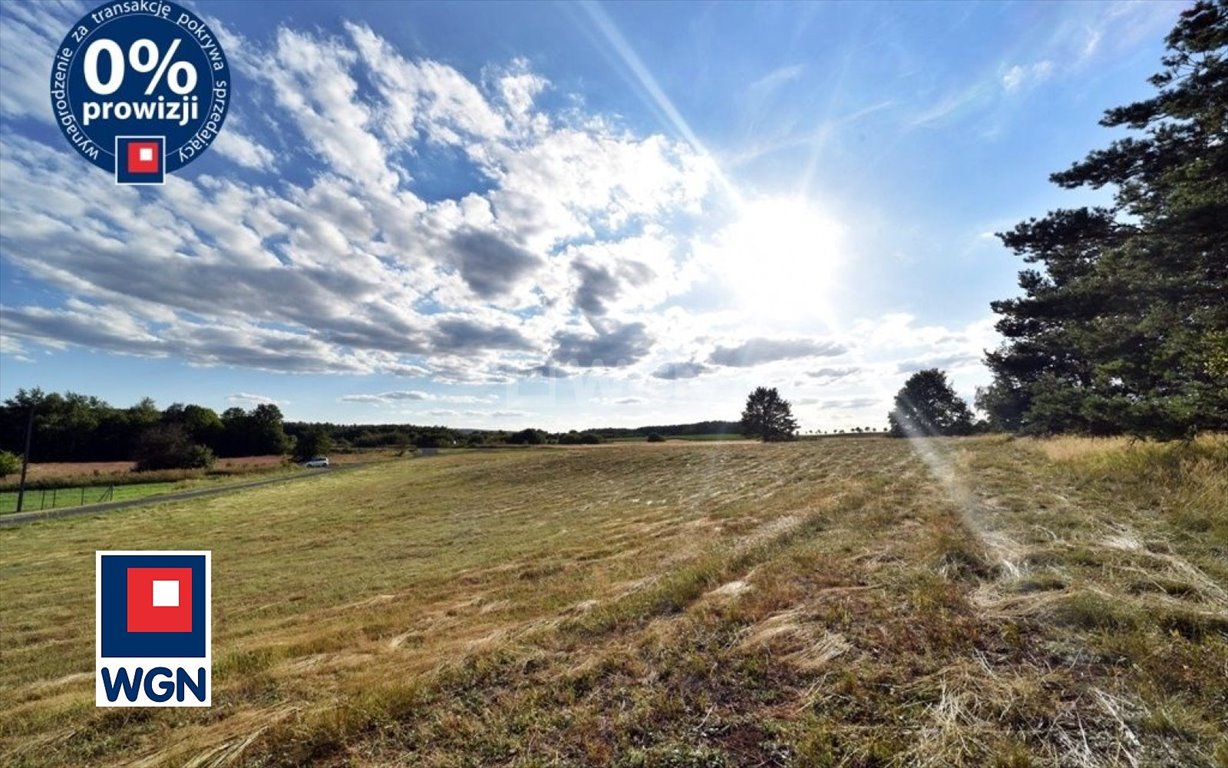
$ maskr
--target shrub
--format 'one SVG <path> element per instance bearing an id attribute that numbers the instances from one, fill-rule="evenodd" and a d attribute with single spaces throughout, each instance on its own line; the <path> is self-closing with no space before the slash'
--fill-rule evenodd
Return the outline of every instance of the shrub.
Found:
<path id="1" fill-rule="evenodd" d="M 506 440 L 508 444 L 518 444 L 539 445 L 545 443 L 547 437 L 545 433 L 540 430 L 529 428 L 509 435 Z"/>
<path id="2" fill-rule="evenodd" d="M 297 437 L 293 454 L 295 460 L 302 461 L 308 460 L 316 456 L 328 454 L 332 449 L 332 442 L 331 437 L 322 427 L 316 426 L 309 429 Z"/>
<path id="3" fill-rule="evenodd" d="M 19 455 L 9 451 L 0 451 L 0 480 L 2 480 L 11 474 L 18 472 L 21 466 L 21 458 Z"/>
<path id="4" fill-rule="evenodd" d="M 178 424 L 170 424 L 156 426 L 146 430 L 139 436 L 136 451 L 136 470 L 140 472 L 152 470 L 207 468 L 212 466 L 215 460 L 213 452 L 207 447 L 193 443 L 188 438 L 185 430 Z"/>

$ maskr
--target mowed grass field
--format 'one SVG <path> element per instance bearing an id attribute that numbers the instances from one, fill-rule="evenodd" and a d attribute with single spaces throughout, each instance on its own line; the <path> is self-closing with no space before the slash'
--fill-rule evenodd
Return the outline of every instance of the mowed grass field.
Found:
<path id="1" fill-rule="evenodd" d="M 1216 438 L 1185 446 L 1078 440 L 1043 442 L 989 438 L 921 441 L 850 438 L 782 444 L 682 442 L 457 454 L 373 466 L 338 475 L 206 499 L 0 530 L 0 765 L 642 766 L 1005 766 L 1228 765 L 1228 442 Z M 212 549 L 215 689 L 209 709 L 98 710 L 93 703 L 95 549 Z"/>

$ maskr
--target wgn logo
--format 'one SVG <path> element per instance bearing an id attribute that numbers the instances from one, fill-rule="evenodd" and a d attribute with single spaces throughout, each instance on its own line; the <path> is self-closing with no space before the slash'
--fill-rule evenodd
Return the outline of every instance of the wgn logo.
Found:
<path id="1" fill-rule="evenodd" d="M 211 553 L 207 551 L 141 551 L 107 552 L 96 552 L 96 704 L 100 707 L 127 706 L 167 707 L 172 706 L 211 706 Z"/>

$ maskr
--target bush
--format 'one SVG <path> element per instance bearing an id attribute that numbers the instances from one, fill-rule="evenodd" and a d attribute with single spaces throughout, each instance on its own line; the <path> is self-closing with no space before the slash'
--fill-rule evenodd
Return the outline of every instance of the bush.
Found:
<path id="1" fill-rule="evenodd" d="M 602 437 L 594 433 L 588 432 L 578 432 L 573 430 L 559 436 L 558 443 L 562 445 L 599 444 L 605 441 Z"/>
<path id="2" fill-rule="evenodd" d="M 332 438 L 322 427 L 316 426 L 309 429 L 297 437 L 293 454 L 295 461 L 305 461 L 314 457 L 328 454 L 332 449 Z"/>
<path id="3" fill-rule="evenodd" d="M 666 438 L 662 434 L 655 432 L 651 432 L 647 437 L 647 442 L 653 443 L 660 442 L 665 442 Z"/>
<path id="4" fill-rule="evenodd" d="M 21 458 L 19 455 L 9 451 L 0 451 L 0 480 L 5 479 L 8 475 L 17 473 L 21 467 Z"/>
<path id="5" fill-rule="evenodd" d="M 518 444 L 537 445 L 544 444 L 547 440 L 547 435 L 540 430 L 529 428 L 512 434 L 507 437 L 507 443 L 512 444 Z"/>
<path id="6" fill-rule="evenodd" d="M 153 470 L 207 468 L 212 466 L 215 460 L 213 452 L 207 447 L 193 443 L 188 438 L 185 430 L 178 424 L 170 424 L 156 426 L 146 430 L 139 436 L 136 451 L 136 471 L 141 472 Z"/>

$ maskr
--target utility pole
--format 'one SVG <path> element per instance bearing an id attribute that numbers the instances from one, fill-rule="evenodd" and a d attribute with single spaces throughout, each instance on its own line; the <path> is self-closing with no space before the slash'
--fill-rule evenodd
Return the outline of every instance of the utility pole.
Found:
<path id="1" fill-rule="evenodd" d="M 17 514 L 21 512 L 23 508 L 24 497 L 29 459 L 30 454 L 35 411 L 36 405 L 31 402 L 28 420 L 25 444 L 25 449 L 23 454 L 22 465 L 16 509 Z"/>

